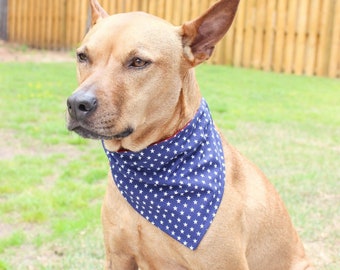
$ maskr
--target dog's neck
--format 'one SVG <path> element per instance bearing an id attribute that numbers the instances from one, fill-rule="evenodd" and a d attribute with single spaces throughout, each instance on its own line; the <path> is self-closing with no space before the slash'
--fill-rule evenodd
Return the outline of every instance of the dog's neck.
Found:
<path id="1" fill-rule="evenodd" d="M 193 68 L 186 71 L 182 79 L 182 86 L 177 104 L 168 120 L 162 120 L 156 125 L 160 128 L 155 129 L 155 128 L 150 129 L 147 125 L 129 136 L 120 140 L 109 140 L 105 141 L 105 147 L 111 151 L 129 150 L 136 152 L 141 150 L 157 142 L 173 136 L 178 131 L 182 129 L 194 116 L 200 105 L 201 97 L 198 84 L 197 83 L 194 70 Z"/>
<path id="2" fill-rule="evenodd" d="M 191 249 L 197 248 L 213 219 L 221 202 L 225 183 L 225 164 L 222 144 L 220 136 L 214 124 L 206 101 L 202 99 L 199 108 L 189 123 L 181 130 L 172 137 L 152 145 L 138 152 L 129 151 L 117 152 L 111 152 L 106 149 L 105 144 L 103 146 L 109 160 L 113 179 L 120 192 L 133 208 L 153 224 L 184 245 Z"/>

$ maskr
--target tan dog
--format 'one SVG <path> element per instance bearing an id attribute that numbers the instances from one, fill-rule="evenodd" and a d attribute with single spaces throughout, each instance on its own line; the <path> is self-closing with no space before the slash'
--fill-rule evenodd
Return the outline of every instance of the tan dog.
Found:
<path id="1" fill-rule="evenodd" d="M 177 28 L 159 18 L 144 13 L 136 12 L 109 16 L 95 0 L 91 1 L 93 26 L 77 50 L 79 87 L 68 100 L 68 128 L 87 138 L 102 139 L 107 153 L 139 153 L 150 146 L 173 138 L 187 126 L 199 110 L 201 99 L 193 68 L 210 57 L 216 43 L 224 36 L 231 24 L 237 8 L 238 0 L 220 0 L 202 16 Z M 122 195 L 110 172 L 107 190 L 102 209 L 102 218 L 106 255 L 106 269 L 127 270 L 134 269 L 177 270 L 182 269 L 279 270 L 312 269 L 305 256 L 303 246 L 294 228 L 284 205 L 273 187 L 262 173 L 222 138 L 225 167 L 225 187 L 223 197 L 213 221 L 196 247 L 188 247 L 170 234 L 162 231 L 137 212 Z M 163 216 L 167 213 L 167 209 L 155 209 Z M 155 184 L 162 175 L 154 174 Z M 184 222 L 182 230 L 188 225 Z"/>

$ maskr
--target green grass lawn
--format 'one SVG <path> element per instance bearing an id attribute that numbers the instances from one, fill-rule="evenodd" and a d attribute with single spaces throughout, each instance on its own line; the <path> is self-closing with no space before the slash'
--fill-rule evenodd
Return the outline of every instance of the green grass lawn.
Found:
<path id="1" fill-rule="evenodd" d="M 76 76 L 74 64 L 68 63 L 55 64 L 11 63 L 0 63 L 0 269 L 102 269 L 104 255 L 100 219 L 100 207 L 105 189 L 108 164 L 100 143 L 82 139 L 66 130 L 65 123 L 65 100 L 76 87 Z M 340 216 L 339 211 L 340 203 L 340 81 L 323 78 L 301 77 L 226 67 L 204 65 L 197 69 L 197 75 L 202 91 L 210 106 L 215 120 L 231 143 L 258 165 L 275 185 L 285 202 L 310 256 L 319 269 L 339 269 Z"/>

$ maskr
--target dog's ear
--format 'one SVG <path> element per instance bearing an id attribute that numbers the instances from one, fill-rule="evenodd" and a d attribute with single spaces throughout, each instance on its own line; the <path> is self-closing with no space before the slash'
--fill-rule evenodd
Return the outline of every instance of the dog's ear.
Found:
<path id="1" fill-rule="evenodd" d="M 92 26 L 94 25 L 101 19 L 109 16 L 105 10 L 101 7 L 97 0 L 90 0 L 91 11 L 92 17 Z"/>
<path id="2" fill-rule="evenodd" d="M 208 11 L 198 18 L 182 25 L 182 37 L 185 57 L 188 59 L 193 66 L 197 65 L 208 59 L 211 55 L 217 42 L 225 35 L 232 23 L 238 6 L 239 0 L 221 0 L 213 5 Z"/>

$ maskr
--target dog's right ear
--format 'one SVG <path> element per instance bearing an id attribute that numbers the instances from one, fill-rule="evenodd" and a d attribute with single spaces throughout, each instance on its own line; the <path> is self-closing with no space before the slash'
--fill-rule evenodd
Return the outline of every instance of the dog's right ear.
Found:
<path id="1" fill-rule="evenodd" d="M 198 18 L 182 25 L 181 30 L 184 53 L 185 58 L 190 62 L 192 66 L 195 66 L 210 58 L 217 42 L 225 35 L 232 23 L 238 6 L 239 0 L 220 0 L 211 7 L 208 11 Z"/>
<path id="2" fill-rule="evenodd" d="M 104 18 L 109 16 L 107 12 L 101 7 L 97 0 L 90 0 L 91 11 L 92 17 L 92 26 L 94 25 L 100 20 Z"/>

